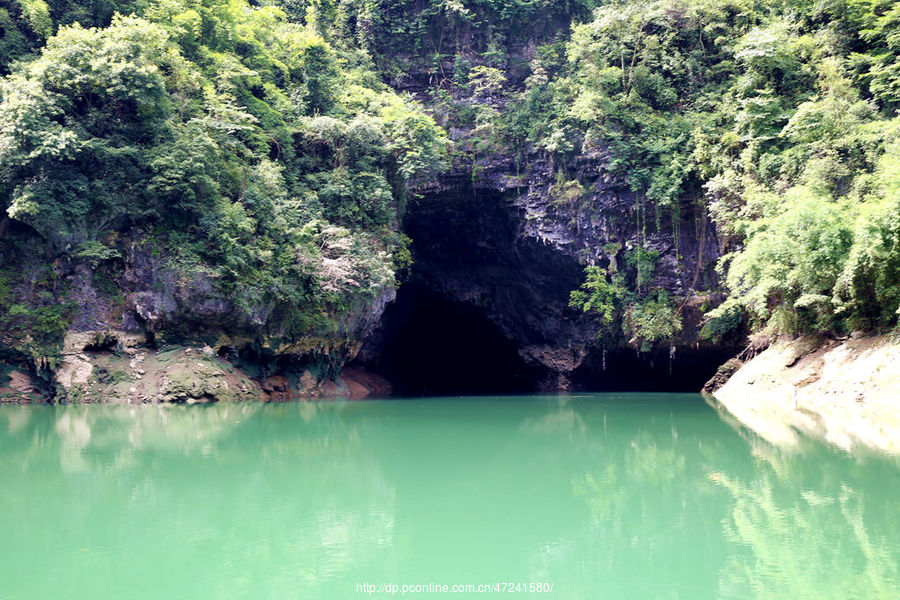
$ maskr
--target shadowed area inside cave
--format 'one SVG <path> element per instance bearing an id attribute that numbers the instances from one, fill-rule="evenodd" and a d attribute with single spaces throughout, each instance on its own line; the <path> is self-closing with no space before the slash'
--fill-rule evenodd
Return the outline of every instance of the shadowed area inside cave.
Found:
<path id="1" fill-rule="evenodd" d="M 556 389 L 557 384 L 584 391 L 649 391 L 698 392 L 719 366 L 734 355 L 735 348 L 680 348 L 671 361 L 667 347 L 639 355 L 627 347 L 608 352 L 604 365 L 602 350 L 593 349 L 578 367 L 577 348 L 594 344 L 599 321 L 568 306 L 569 293 L 583 282 L 583 265 L 555 248 L 520 233 L 522 211 L 501 195 L 457 189 L 431 195 L 411 205 L 403 229 L 413 240 L 413 263 L 407 281 L 399 288 L 396 301 L 386 309 L 379 328 L 367 343 L 358 362 L 388 379 L 399 396 L 514 394 Z M 539 358 L 529 363 L 521 356 L 523 351 Z M 554 352 L 564 357 L 571 346 L 571 358 L 556 359 Z M 546 367 L 537 363 L 546 357 Z"/>
<path id="2" fill-rule="evenodd" d="M 699 392 L 707 381 L 715 374 L 718 368 L 738 352 L 739 348 L 729 346 L 722 349 L 692 349 L 680 348 L 673 354 L 664 348 L 640 354 L 630 348 L 620 348 L 607 352 L 604 360 L 602 349 L 598 349 L 590 353 L 579 368 L 571 375 L 575 388 L 590 391 L 625 391 L 680 392 L 690 393 Z"/>
<path id="3" fill-rule="evenodd" d="M 395 302 L 385 312 L 383 333 L 378 358 L 369 366 L 392 382 L 395 393 L 402 396 L 467 395 L 525 393 L 536 389 L 540 373 L 537 369 L 528 366 L 518 355 L 514 344 L 505 337 L 497 326 L 489 321 L 477 307 L 449 300 L 419 285 L 409 284 L 402 287 Z"/>

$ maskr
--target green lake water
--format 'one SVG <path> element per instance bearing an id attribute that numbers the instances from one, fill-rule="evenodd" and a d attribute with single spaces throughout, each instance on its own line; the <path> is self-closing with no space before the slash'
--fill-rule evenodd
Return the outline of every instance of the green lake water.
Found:
<path id="1" fill-rule="evenodd" d="M 407 593 L 408 598 L 528 596 L 567 599 L 671 598 L 900 599 L 900 464 L 896 458 L 848 454 L 811 441 L 794 450 L 774 448 L 728 422 L 696 395 L 621 394 L 194 406 L 0 406 L 0 599 L 296 599 L 391 598 L 390 593 L 357 591 L 365 585 L 402 587 L 421 585 L 487 585 L 514 593 Z"/>

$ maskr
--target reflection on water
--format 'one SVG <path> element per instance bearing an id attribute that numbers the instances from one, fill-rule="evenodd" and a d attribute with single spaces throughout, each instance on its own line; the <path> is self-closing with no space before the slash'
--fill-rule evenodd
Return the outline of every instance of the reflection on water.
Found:
<path id="1" fill-rule="evenodd" d="M 821 468 L 821 456 L 798 456 L 791 453 L 779 461 L 768 461 L 752 479 L 714 471 L 709 477 L 728 492 L 733 500 L 723 524 L 723 530 L 733 549 L 721 581 L 723 596 L 746 598 L 778 598 L 896 599 L 900 593 L 900 527 L 895 517 L 897 494 L 900 484 L 895 465 L 884 465 L 872 460 L 862 464 L 840 457 L 844 470 Z"/>
<path id="2" fill-rule="evenodd" d="M 788 453 L 728 427 L 699 397 L 666 395 L 449 399 L 276 405 L 0 407 L 0 598 L 352 598 L 362 582 L 426 583 L 551 582 L 558 598 L 896 598 L 900 583 L 900 526 L 894 517 L 900 470 L 895 458 L 849 456 L 814 443 Z"/>

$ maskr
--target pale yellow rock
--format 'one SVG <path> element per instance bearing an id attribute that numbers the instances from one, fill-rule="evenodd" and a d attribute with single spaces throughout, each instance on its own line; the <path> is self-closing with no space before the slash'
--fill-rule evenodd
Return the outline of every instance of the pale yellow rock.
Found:
<path id="1" fill-rule="evenodd" d="M 89 380 L 93 369 L 93 365 L 89 360 L 85 360 L 76 355 L 64 355 L 61 365 L 55 374 L 56 381 L 64 388 L 68 390 L 74 385 L 86 384 Z"/>
<path id="2" fill-rule="evenodd" d="M 832 341 L 816 347 L 807 339 L 776 343 L 743 365 L 713 396 L 744 424 L 773 444 L 795 446 L 799 440 L 798 432 L 823 439 L 848 451 L 861 446 L 892 454 L 900 454 L 900 343 L 883 336 L 857 337 L 841 342 Z"/>
<path id="3" fill-rule="evenodd" d="M 84 352 L 99 340 L 108 340 L 113 339 L 131 355 L 135 352 L 134 347 L 147 341 L 144 335 L 138 334 L 132 334 L 116 330 L 106 331 L 88 331 L 78 332 L 70 331 L 66 333 L 63 341 L 62 358 L 61 364 L 54 374 L 57 383 L 67 390 L 71 389 L 75 386 L 81 386 L 88 383 L 94 368 L 93 357 Z M 143 360 L 139 354 L 137 360 Z"/>
<path id="4" fill-rule="evenodd" d="M 35 393 L 34 382 L 30 376 L 17 370 L 12 370 L 9 374 L 9 387 L 18 392 L 24 394 Z"/>

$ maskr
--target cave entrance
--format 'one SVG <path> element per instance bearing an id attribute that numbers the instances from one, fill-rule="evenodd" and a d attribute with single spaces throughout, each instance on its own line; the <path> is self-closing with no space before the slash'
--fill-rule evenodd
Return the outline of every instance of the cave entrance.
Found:
<path id="1" fill-rule="evenodd" d="M 386 310 L 383 319 L 384 326 L 378 356 L 369 366 L 392 382 L 396 394 L 404 396 L 471 395 L 525 393 L 535 390 L 540 374 L 538 370 L 526 364 L 518 354 L 514 345 L 476 306 L 452 301 L 420 284 L 410 282 L 399 289 L 396 301 Z"/>
<path id="2" fill-rule="evenodd" d="M 604 358 L 602 349 L 598 349 L 590 353 L 572 375 L 573 380 L 579 389 L 608 392 L 613 391 L 668 392 L 697 393 L 716 372 L 718 368 L 739 351 L 740 347 L 726 346 L 722 348 L 679 348 L 674 354 L 664 347 L 640 355 L 630 348 L 619 348 L 607 352 Z"/>

